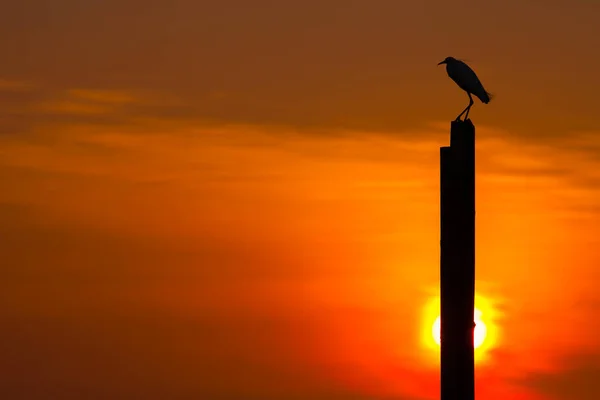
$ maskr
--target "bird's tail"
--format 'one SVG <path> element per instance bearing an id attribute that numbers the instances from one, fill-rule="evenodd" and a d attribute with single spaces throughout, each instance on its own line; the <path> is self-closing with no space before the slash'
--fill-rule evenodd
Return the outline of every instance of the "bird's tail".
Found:
<path id="1" fill-rule="evenodd" d="M 489 103 L 493 96 L 492 94 L 484 90 L 483 91 L 478 93 L 474 93 L 480 100 L 482 103 L 487 104 Z"/>
<path id="2" fill-rule="evenodd" d="M 485 91 L 485 92 L 487 99 L 486 99 L 487 101 L 483 102 L 486 104 L 494 98 L 494 95 L 492 93 Z"/>

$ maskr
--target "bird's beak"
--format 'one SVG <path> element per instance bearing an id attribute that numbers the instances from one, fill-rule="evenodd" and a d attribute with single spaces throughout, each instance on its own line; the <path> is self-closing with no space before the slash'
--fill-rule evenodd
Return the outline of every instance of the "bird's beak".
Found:
<path id="1" fill-rule="evenodd" d="M 444 61 L 439 62 L 437 65 L 445 64 L 446 63 L 445 59 Z"/>

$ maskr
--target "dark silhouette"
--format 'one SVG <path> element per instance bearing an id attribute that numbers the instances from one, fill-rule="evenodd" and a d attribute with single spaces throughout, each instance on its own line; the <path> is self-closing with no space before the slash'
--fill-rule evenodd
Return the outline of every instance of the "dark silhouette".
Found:
<path id="1" fill-rule="evenodd" d="M 479 98 L 482 103 L 488 104 L 492 97 L 491 93 L 487 92 L 481 83 L 474 71 L 465 63 L 452 57 L 447 57 L 437 65 L 446 64 L 446 70 L 450 78 L 462 89 L 467 92 L 469 99 L 469 105 L 460 113 L 456 119 L 456 121 L 460 121 L 460 117 L 466 112 L 465 121 L 468 119 L 470 109 L 474 103 L 471 93 Z"/>
<path id="2" fill-rule="evenodd" d="M 440 148 L 440 172 L 441 194 L 440 198 L 441 230 L 440 288 L 441 296 L 441 400 L 474 400 L 474 340 L 475 252 L 475 128 L 470 120 L 451 122 L 450 146 Z"/>

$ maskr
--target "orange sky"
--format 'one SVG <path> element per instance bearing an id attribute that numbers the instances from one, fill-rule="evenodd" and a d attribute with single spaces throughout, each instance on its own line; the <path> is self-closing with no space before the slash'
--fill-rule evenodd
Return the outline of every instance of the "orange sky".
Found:
<path id="1" fill-rule="evenodd" d="M 439 147 L 447 144 L 449 123 L 469 101 L 436 63 L 450 55 L 468 60 L 495 98 L 488 106 L 477 102 L 470 114 L 477 127 L 477 303 L 490 330 L 486 344 L 477 354 L 477 393 L 482 400 L 587 400 L 600 398 L 600 338 L 600 296 L 596 290 L 600 257 L 600 141 L 599 92 L 600 3 L 589 1 L 357 1 L 171 1 L 103 0 L 46 2 L 25 0 L 7 5 L 0 16 L 0 45 L 6 57 L 0 67 L 0 302 L 0 389 L 9 399 L 148 399 L 425 400 L 439 398 L 438 350 L 431 336 L 439 274 Z"/>

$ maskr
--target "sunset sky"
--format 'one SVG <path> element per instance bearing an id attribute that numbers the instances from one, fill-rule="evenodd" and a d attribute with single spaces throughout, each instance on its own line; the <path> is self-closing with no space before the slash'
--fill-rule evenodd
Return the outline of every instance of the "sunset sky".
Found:
<path id="1" fill-rule="evenodd" d="M 9 400 L 130 400 L 431 400 L 439 398 L 439 350 L 432 333 L 439 293 L 439 147 L 447 144 L 450 123 L 469 101 L 437 63 L 449 55 L 468 61 L 494 98 L 487 106 L 477 101 L 470 114 L 477 130 L 477 302 L 489 334 L 476 353 L 476 390 L 479 400 L 600 400 L 600 152 L 600 2 L 592 0 L 415 1 L 393 0 L 55 0 L 21 0 L 4 3 L 0 17 L 0 356 L 0 397 Z"/>

